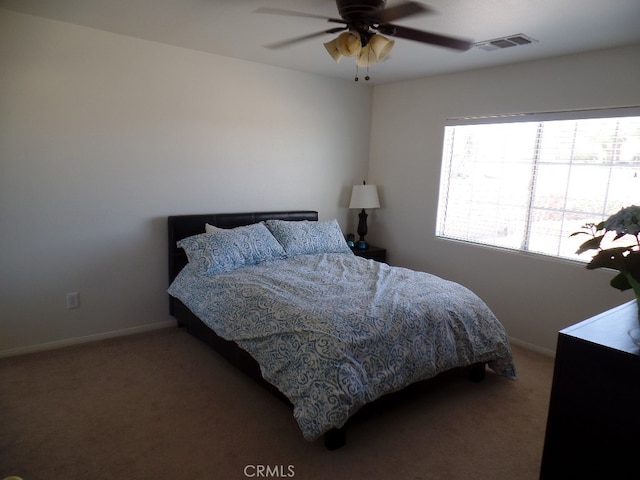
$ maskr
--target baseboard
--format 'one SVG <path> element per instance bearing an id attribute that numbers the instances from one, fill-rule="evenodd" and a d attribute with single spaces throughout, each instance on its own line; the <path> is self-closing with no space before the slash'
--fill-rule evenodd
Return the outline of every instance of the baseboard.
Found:
<path id="1" fill-rule="evenodd" d="M 554 358 L 555 356 L 555 351 L 546 349 L 534 344 L 529 343 L 512 337 L 510 337 L 510 343 L 535 352 Z"/>
<path id="2" fill-rule="evenodd" d="M 0 358 L 4 358 L 19 355 L 44 351 L 80 344 L 101 340 L 161 329 L 177 325 L 174 320 L 169 320 L 163 322 L 120 330 L 113 331 L 97 334 L 79 337 L 41 344 L 0 351 Z"/>
<path id="3" fill-rule="evenodd" d="M 80 337 L 19 348 L 0 351 L 0 358 L 3 358 L 25 354 L 55 349 L 64 347 L 74 345 L 123 336 L 166 328 L 176 326 L 175 320 L 168 320 L 168 321 L 121 330 L 106 332 L 98 334 Z M 555 352 L 515 338 L 510 337 L 510 342 L 515 345 L 519 346 L 550 357 L 555 357 Z"/>

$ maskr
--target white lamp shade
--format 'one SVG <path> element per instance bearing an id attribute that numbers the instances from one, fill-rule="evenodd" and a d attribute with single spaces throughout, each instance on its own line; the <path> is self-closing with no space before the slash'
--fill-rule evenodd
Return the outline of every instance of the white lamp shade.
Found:
<path id="1" fill-rule="evenodd" d="M 324 46 L 333 59 L 338 63 L 342 57 L 343 56 L 340 52 L 338 48 L 337 41 L 337 39 L 335 39 L 329 42 L 325 43 L 324 42 Z"/>
<path id="2" fill-rule="evenodd" d="M 377 61 L 383 61 L 389 54 L 394 45 L 394 40 L 390 39 L 379 34 L 374 34 L 369 41 L 368 47 L 374 52 Z"/>
<path id="3" fill-rule="evenodd" d="M 349 208 L 360 209 L 369 209 L 380 208 L 380 204 L 376 185 L 354 185 L 352 192 Z"/>
<path id="4" fill-rule="evenodd" d="M 360 50 L 360 52 L 357 58 L 357 62 L 356 62 L 359 67 L 367 67 L 372 65 L 377 62 L 377 58 L 375 54 L 371 49 L 370 45 L 368 44 Z"/>
<path id="5" fill-rule="evenodd" d="M 361 41 L 359 33 L 355 31 L 348 31 L 340 34 L 336 39 L 338 51 L 343 55 L 348 57 L 358 55 L 361 49 Z"/>

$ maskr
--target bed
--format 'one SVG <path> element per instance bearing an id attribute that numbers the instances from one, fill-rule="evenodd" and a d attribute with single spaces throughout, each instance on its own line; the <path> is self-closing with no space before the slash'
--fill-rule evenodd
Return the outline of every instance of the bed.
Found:
<path id="1" fill-rule="evenodd" d="M 336 221 L 319 221 L 316 211 L 266 212 L 183 215 L 168 217 L 169 275 L 170 312 L 189 333 L 206 342 L 230 362 L 293 407 L 294 416 L 306 440 L 313 441 L 323 436 L 329 450 L 344 445 L 346 424 L 361 408 L 406 387 L 463 368 L 475 382 L 484 378 L 486 368 L 499 375 L 515 379 L 516 373 L 506 332 L 485 303 L 465 287 L 426 273 L 394 267 L 352 254 Z"/>

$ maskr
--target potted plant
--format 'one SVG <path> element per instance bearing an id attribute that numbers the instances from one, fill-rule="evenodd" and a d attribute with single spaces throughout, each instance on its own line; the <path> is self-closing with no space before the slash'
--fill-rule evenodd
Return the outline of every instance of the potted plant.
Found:
<path id="1" fill-rule="evenodd" d="M 640 207 L 633 205 L 622 209 L 604 221 L 597 224 L 591 223 L 584 225 L 582 231 L 575 232 L 570 236 L 583 235 L 588 235 L 590 238 L 580 245 L 576 253 L 581 254 L 590 250 L 598 250 L 586 267 L 587 269 L 608 268 L 619 272 L 610 282 L 610 285 L 622 291 L 633 289 L 638 307 L 638 321 L 640 326 Z M 640 328 L 629 333 L 636 343 L 640 345 Z M 625 246 L 619 246 L 620 241 L 625 242 Z M 638 337 L 634 337 L 637 333 Z"/>

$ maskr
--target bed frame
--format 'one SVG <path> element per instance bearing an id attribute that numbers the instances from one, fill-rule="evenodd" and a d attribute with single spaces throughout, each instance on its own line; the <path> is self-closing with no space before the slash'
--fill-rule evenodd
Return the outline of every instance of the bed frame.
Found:
<path id="1" fill-rule="evenodd" d="M 292 221 L 318 221 L 318 212 L 314 211 L 299 210 L 297 211 L 207 214 L 168 216 L 168 250 L 169 284 L 188 262 L 185 252 L 175 244 L 180 240 L 196 234 L 204 233 L 206 223 L 222 228 L 232 228 L 276 219 Z M 210 345 L 221 355 L 235 366 L 290 406 L 290 401 L 274 386 L 262 378 L 258 363 L 245 351 L 234 342 L 223 339 L 207 326 L 178 299 L 169 296 L 170 314 L 178 321 L 178 326 L 184 328 L 191 334 Z M 325 433 L 325 446 L 332 451 L 346 444 L 345 427 Z M 485 363 L 467 367 L 467 374 L 472 381 L 482 381 L 485 375 Z"/>

